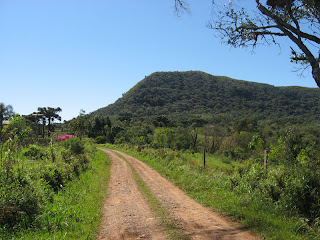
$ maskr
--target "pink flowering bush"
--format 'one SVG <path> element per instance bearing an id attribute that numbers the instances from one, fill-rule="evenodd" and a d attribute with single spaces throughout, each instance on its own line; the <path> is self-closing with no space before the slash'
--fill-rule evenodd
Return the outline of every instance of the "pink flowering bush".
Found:
<path id="1" fill-rule="evenodd" d="M 66 134 L 62 136 L 59 136 L 57 139 L 57 141 L 62 141 L 75 137 L 74 135 L 70 135 Z"/>

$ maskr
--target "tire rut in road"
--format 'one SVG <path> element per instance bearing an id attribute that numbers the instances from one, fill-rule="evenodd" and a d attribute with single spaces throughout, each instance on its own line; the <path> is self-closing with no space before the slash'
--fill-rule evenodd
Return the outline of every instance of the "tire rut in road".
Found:
<path id="1" fill-rule="evenodd" d="M 100 149 L 103 151 L 109 156 L 111 163 L 111 173 L 108 188 L 108 194 L 103 209 L 103 213 L 99 236 L 98 239 L 110 239 L 114 240 L 127 239 L 146 239 L 163 240 L 167 239 L 163 231 L 159 226 L 155 215 L 150 208 L 142 194 L 139 190 L 132 173 L 132 171 L 125 161 L 114 153 L 104 149 Z"/>
<path id="2" fill-rule="evenodd" d="M 178 223 L 179 227 L 184 230 L 186 235 L 191 239 L 211 240 L 212 239 L 228 239 L 246 240 L 261 239 L 256 235 L 232 222 L 225 219 L 218 214 L 213 212 L 209 209 L 197 203 L 189 197 L 181 190 L 159 174 L 159 173 L 152 169 L 146 164 L 137 159 L 130 156 L 119 151 L 113 151 L 124 156 L 127 160 L 134 168 L 141 178 L 148 186 L 156 197 L 170 213 L 174 221 Z"/>

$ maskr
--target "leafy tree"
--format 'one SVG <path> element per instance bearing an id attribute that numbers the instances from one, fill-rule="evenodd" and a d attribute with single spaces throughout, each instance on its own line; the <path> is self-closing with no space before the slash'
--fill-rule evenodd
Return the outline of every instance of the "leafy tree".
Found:
<path id="1" fill-rule="evenodd" d="M 85 111 L 81 109 L 80 112 L 79 116 L 76 118 L 71 120 L 69 126 L 71 131 L 81 139 L 83 136 L 88 134 L 89 130 L 90 123 L 89 122 L 89 118 L 87 114 L 85 114 Z"/>
<path id="2" fill-rule="evenodd" d="M 192 142 L 191 136 L 190 132 L 188 128 L 178 127 L 176 128 L 175 129 L 174 138 L 172 146 L 173 148 L 178 150 L 187 149 L 191 148 Z"/>
<path id="3" fill-rule="evenodd" d="M 289 162 L 294 162 L 297 157 L 302 149 L 305 148 L 305 144 L 303 140 L 302 139 L 302 134 L 299 129 L 292 127 L 291 127 L 286 130 L 283 138 L 285 143 L 286 150 L 287 150 L 286 154 L 286 158 L 287 158 Z"/>
<path id="4" fill-rule="evenodd" d="M 236 120 L 233 127 L 235 129 L 233 130 L 239 132 L 244 131 L 252 132 L 256 129 L 257 121 L 254 119 L 249 118 L 245 117 L 246 118 L 243 118 Z"/>
<path id="5" fill-rule="evenodd" d="M 152 138 L 152 132 L 151 128 L 147 125 L 143 124 L 144 125 L 136 126 L 131 126 L 130 128 L 126 129 L 124 135 L 126 140 L 131 143 L 133 144 L 140 145 L 148 144 L 151 142 Z"/>
<path id="6" fill-rule="evenodd" d="M 89 131 L 89 137 L 91 137 L 95 138 L 98 136 L 102 136 L 106 134 L 105 130 L 105 126 L 107 126 L 111 128 L 111 122 L 108 116 L 107 117 L 99 116 L 95 116 L 91 122 L 91 125 Z"/>
<path id="7" fill-rule="evenodd" d="M 152 145 L 157 148 L 170 148 L 172 145 L 174 138 L 174 131 L 172 128 L 168 128 L 160 127 L 162 128 L 157 128 L 154 133 L 154 135 Z"/>
<path id="8" fill-rule="evenodd" d="M 18 115 L 14 115 L 16 116 L 13 116 L 10 122 L 3 130 L 10 134 L 12 138 L 16 138 L 21 142 L 31 136 L 32 130 L 27 121 L 25 118 Z"/>
<path id="9" fill-rule="evenodd" d="M 4 103 L 0 103 L 0 131 L 3 127 L 3 122 L 4 120 L 9 118 L 14 115 L 13 109 L 11 105 L 5 105 Z"/>
<path id="10" fill-rule="evenodd" d="M 114 137 L 111 130 L 112 130 L 111 127 L 110 128 L 107 124 L 104 128 L 105 134 L 107 141 L 107 142 L 112 143 L 114 143 Z"/>
<path id="11" fill-rule="evenodd" d="M 220 146 L 222 143 L 223 138 L 227 136 L 228 132 L 227 128 L 221 126 L 217 124 L 213 125 L 206 125 L 204 128 L 204 135 L 209 137 L 209 139 L 206 148 L 210 153 L 213 153 L 219 150 Z"/>
<path id="12" fill-rule="evenodd" d="M 291 61 L 300 65 L 304 69 L 311 67 L 313 77 L 319 87 L 320 87 L 319 49 L 320 45 L 319 31 L 320 27 L 320 2 L 317 0 L 270 0 L 264 1 L 256 0 L 255 4 L 257 12 L 241 6 L 241 2 L 235 4 L 233 0 L 223 6 L 218 6 L 213 0 L 214 8 L 216 12 L 211 23 L 208 24 L 208 27 L 218 32 L 223 42 L 234 47 L 245 47 L 250 46 L 255 47 L 260 44 L 264 44 L 268 45 L 273 44 L 280 45 L 279 38 L 288 37 L 296 48 L 291 47 L 292 52 Z M 183 1 L 175 0 L 175 6 L 177 10 L 188 10 L 188 5 Z"/>
<path id="13" fill-rule="evenodd" d="M 171 124 L 170 120 L 165 116 L 158 116 L 156 117 L 155 117 L 153 122 L 154 126 L 159 127 L 169 127 Z"/>
<path id="14" fill-rule="evenodd" d="M 190 131 L 191 140 L 192 144 L 192 148 L 195 152 L 196 151 L 198 142 L 198 131 L 199 131 L 195 124 L 192 124 Z"/>
<path id="15" fill-rule="evenodd" d="M 33 112 L 34 113 L 24 116 L 28 121 L 29 124 L 33 130 L 36 134 L 36 135 L 40 135 L 42 134 L 44 138 L 44 124 L 42 130 L 41 129 L 41 123 L 44 117 L 44 115 L 39 113 Z"/>
<path id="16" fill-rule="evenodd" d="M 39 107 L 38 110 L 40 114 L 44 114 L 42 115 L 44 116 L 42 120 L 43 124 L 44 127 L 46 123 L 47 120 L 48 122 L 48 136 L 50 136 L 50 132 L 53 132 L 52 122 L 53 123 L 55 119 L 61 120 L 61 118 L 59 114 L 57 114 L 63 110 L 59 107 L 58 108 L 46 107 Z M 43 135 L 44 137 L 44 132 Z"/>
<path id="17" fill-rule="evenodd" d="M 111 129 L 112 136 L 115 138 L 117 135 L 118 134 L 124 130 L 125 129 L 119 126 L 112 126 Z"/>
<path id="18" fill-rule="evenodd" d="M 0 132 L 0 156 L 1 154 L 0 162 L 2 162 L 3 156 L 3 152 L 5 152 L 5 157 L 10 155 L 13 153 L 14 149 L 18 148 L 19 144 L 23 143 L 25 141 L 30 137 L 32 133 L 32 129 L 31 128 L 28 124 L 26 119 L 25 118 L 18 115 L 14 115 L 10 120 L 10 123 L 2 128 Z"/>

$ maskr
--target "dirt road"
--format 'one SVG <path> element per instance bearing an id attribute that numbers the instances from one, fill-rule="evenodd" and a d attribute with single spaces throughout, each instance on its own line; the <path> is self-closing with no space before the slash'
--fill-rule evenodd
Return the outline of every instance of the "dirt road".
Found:
<path id="1" fill-rule="evenodd" d="M 147 203 L 142 194 L 139 190 L 132 173 L 132 171 L 125 161 L 108 150 L 102 150 L 107 153 L 111 161 L 111 170 L 110 181 L 108 187 L 108 195 L 105 201 L 99 239 L 113 240 L 132 239 L 148 239 L 161 240 L 166 238 L 162 230 L 158 225 L 156 217 Z"/>
<path id="2" fill-rule="evenodd" d="M 161 228 L 157 224 L 157 219 L 145 200 L 143 196 L 139 191 L 134 179 L 131 169 L 125 161 L 117 156 L 111 151 L 103 149 L 111 158 L 111 175 L 108 190 L 109 194 L 105 201 L 104 212 L 99 239 L 166 239 L 165 234 Z M 155 197 L 159 200 L 169 213 L 171 217 L 178 225 L 189 239 L 199 240 L 220 239 L 248 240 L 260 238 L 234 223 L 222 218 L 219 214 L 213 212 L 209 209 L 200 205 L 190 198 L 181 190 L 174 185 L 144 163 L 119 151 L 114 151 L 126 158 L 128 162 L 132 165 L 139 175 L 142 180 L 148 185 Z"/>

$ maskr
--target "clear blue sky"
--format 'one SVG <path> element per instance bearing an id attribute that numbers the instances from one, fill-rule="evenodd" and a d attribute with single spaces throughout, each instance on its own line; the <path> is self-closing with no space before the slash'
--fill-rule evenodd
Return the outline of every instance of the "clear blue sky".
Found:
<path id="1" fill-rule="evenodd" d="M 36 111 L 38 107 L 62 107 L 62 120 L 68 120 L 78 115 L 82 108 L 88 113 L 114 102 L 146 76 L 156 71 L 181 71 L 198 70 L 217 75 L 280 86 L 296 85 L 310 87 L 317 87 L 309 71 L 303 79 L 293 72 L 295 66 L 289 62 L 289 41 L 281 48 L 264 46 L 257 48 L 254 55 L 249 49 L 235 49 L 222 45 L 213 32 L 205 26 L 211 18 L 212 0 L 190 0 L 191 14 L 178 17 L 174 14 L 174 0 L 0 0 L 0 102 L 12 105 L 16 113 L 29 114 Z"/>

